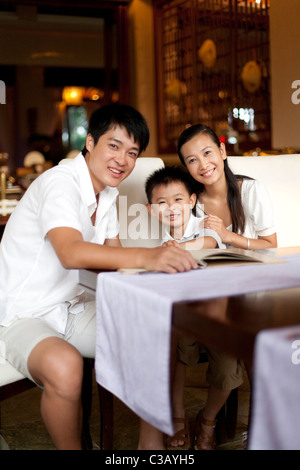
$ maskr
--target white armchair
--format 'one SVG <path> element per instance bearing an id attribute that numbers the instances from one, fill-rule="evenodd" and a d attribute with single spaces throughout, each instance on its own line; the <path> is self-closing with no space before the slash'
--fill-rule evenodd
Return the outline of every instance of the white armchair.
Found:
<path id="1" fill-rule="evenodd" d="M 151 247 L 159 245 L 159 240 L 153 240 L 150 235 L 151 219 L 146 208 L 147 199 L 144 187 L 147 178 L 156 170 L 164 167 L 164 163 L 162 159 L 155 157 L 139 157 L 136 162 L 136 165 L 130 176 L 123 181 L 119 186 L 119 200 L 118 204 L 119 208 L 120 234 L 121 243 L 125 247 L 139 246 L 140 247 Z"/>
<path id="2" fill-rule="evenodd" d="M 228 157 L 228 162 L 230 167 L 234 173 L 246 175 L 259 180 L 264 184 L 273 203 L 277 226 L 278 247 L 300 246 L 300 220 L 298 207 L 300 198 L 300 154 L 288 154 L 286 155 L 254 156 L 234 156 Z"/>
<path id="3" fill-rule="evenodd" d="M 18 371 L 7 362 L 4 358 L 0 357 L 0 432 L 2 427 L 1 416 L 1 402 L 6 399 L 10 398 L 31 388 L 35 387 L 35 384 Z M 0 449 L 8 449 L 8 447 L 4 440 L 0 434 Z"/>

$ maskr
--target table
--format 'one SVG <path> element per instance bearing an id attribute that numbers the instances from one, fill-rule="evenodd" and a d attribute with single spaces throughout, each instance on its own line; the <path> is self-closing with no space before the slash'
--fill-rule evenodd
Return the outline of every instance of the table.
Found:
<path id="1" fill-rule="evenodd" d="M 275 328 L 260 331 L 256 339 L 254 353 L 254 376 L 252 389 L 251 412 L 251 421 L 248 436 L 248 450 L 300 450 L 300 413 L 299 394 L 300 372 L 300 325 L 291 327 Z"/>
<path id="2" fill-rule="evenodd" d="M 173 310 L 173 325 L 177 330 L 195 338 L 206 346 L 240 358 L 245 362 L 248 370 L 252 370 L 253 352 L 256 336 L 262 330 L 300 324 L 300 287 L 264 291 L 203 301 L 191 302 L 181 302 L 174 305 Z"/>
<path id="3" fill-rule="evenodd" d="M 183 333 L 190 335 L 209 347 L 221 350 L 239 357 L 251 367 L 253 350 L 256 334 L 262 329 L 295 324 L 300 323 L 300 314 L 298 306 L 300 297 L 300 248 L 293 250 L 277 251 L 278 256 L 284 256 L 287 262 L 279 265 L 265 266 L 250 266 L 213 268 L 198 272 L 180 273 L 175 275 L 151 274 L 127 276 L 117 273 L 102 273 L 97 276 L 97 330 L 96 373 L 97 382 L 124 401 L 133 411 L 168 434 L 173 432 L 172 416 L 170 406 L 169 371 L 169 349 L 172 325 Z M 147 374 L 142 374 L 146 368 Z"/>

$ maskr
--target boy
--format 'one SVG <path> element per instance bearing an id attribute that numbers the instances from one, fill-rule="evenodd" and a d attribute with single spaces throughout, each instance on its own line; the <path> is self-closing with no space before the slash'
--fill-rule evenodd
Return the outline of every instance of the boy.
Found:
<path id="1" fill-rule="evenodd" d="M 193 215 L 192 211 L 196 203 L 197 198 L 192 186 L 191 180 L 186 170 L 180 167 L 165 167 L 156 171 L 147 179 L 145 187 L 148 201 L 147 208 L 148 212 L 152 215 L 159 218 L 163 228 L 162 239 L 162 243 L 165 245 L 180 243 L 180 247 L 187 249 L 214 248 L 221 245 L 221 240 L 215 231 L 203 228 L 202 223 L 203 219 L 198 218 Z M 197 245 L 186 243 L 192 240 L 197 240 Z"/>
<path id="2" fill-rule="evenodd" d="M 117 185 L 130 174 L 140 153 L 146 149 L 149 139 L 149 131 L 146 121 L 138 111 L 128 105 L 112 104 L 99 109 L 91 116 L 85 148 L 78 156 L 67 164 L 57 166 L 45 172 L 32 183 L 14 211 L 7 224 L 0 247 L 0 341 L 4 342 L 6 349 L 6 359 L 26 376 L 42 387 L 41 413 L 49 433 L 57 449 L 81 450 L 81 395 L 83 368 L 83 357 L 94 357 L 95 347 L 95 304 L 78 285 L 78 270 L 82 268 L 108 269 L 140 267 L 170 273 L 189 270 L 197 267 L 190 254 L 175 247 L 163 248 L 122 248 L 119 239 L 116 207 Z"/>

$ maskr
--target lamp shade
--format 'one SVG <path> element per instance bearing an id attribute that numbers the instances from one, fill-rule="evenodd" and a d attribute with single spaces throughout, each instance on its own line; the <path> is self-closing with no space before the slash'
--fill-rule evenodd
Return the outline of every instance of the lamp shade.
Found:
<path id="1" fill-rule="evenodd" d="M 82 102 L 84 90 L 82 87 L 64 87 L 62 95 L 63 101 L 68 105 L 80 105 Z"/>

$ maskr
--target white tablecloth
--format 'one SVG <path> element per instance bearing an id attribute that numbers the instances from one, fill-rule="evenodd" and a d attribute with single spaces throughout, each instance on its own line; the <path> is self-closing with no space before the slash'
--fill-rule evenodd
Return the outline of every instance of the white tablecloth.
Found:
<path id="1" fill-rule="evenodd" d="M 280 264 L 219 267 L 174 274 L 149 273 L 145 274 L 126 275 L 118 273 L 102 273 L 98 275 L 96 297 L 97 309 L 96 378 L 99 383 L 118 397 L 139 416 L 169 435 L 173 434 L 173 427 L 171 411 L 169 375 L 170 336 L 172 317 L 172 304 L 177 301 L 206 299 L 273 289 L 300 286 L 300 255 L 285 257 L 287 263 Z"/>
<path id="2" fill-rule="evenodd" d="M 300 450 L 300 398 L 299 394 L 300 382 L 300 325 L 290 328 L 281 328 L 263 331 L 258 334 L 255 345 L 254 366 L 254 376 L 252 392 L 252 406 L 248 445 L 249 450 Z"/>

